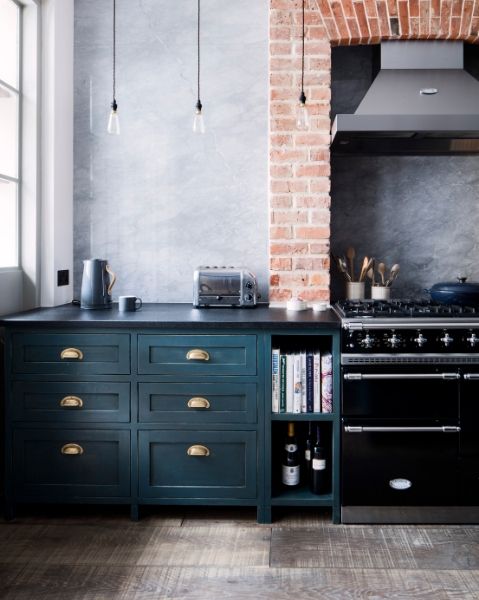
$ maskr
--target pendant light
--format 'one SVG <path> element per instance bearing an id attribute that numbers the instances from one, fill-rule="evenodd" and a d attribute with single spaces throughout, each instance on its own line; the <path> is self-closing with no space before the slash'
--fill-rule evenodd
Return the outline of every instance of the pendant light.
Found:
<path id="1" fill-rule="evenodd" d="M 302 56 L 301 79 L 301 91 L 296 112 L 296 124 L 298 129 L 304 130 L 309 129 L 309 117 L 306 105 L 306 97 L 304 91 L 304 57 L 305 53 L 304 49 L 305 39 L 305 0 L 303 0 L 302 5 Z"/>
<path id="2" fill-rule="evenodd" d="M 112 80 L 113 84 L 111 110 L 108 122 L 108 126 L 107 130 L 109 134 L 118 135 L 120 134 L 120 124 L 117 111 L 118 107 L 116 100 L 116 0 L 113 0 L 113 57 Z"/>
<path id="3" fill-rule="evenodd" d="M 205 133 L 205 125 L 203 116 L 202 111 L 202 104 L 200 98 L 200 0 L 197 0 L 197 101 L 195 107 L 195 112 L 193 122 L 193 132 L 196 134 L 201 134 Z"/>

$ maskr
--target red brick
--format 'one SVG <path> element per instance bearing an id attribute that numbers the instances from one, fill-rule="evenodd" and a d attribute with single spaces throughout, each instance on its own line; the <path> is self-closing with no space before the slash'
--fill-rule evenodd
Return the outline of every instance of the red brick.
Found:
<path id="1" fill-rule="evenodd" d="M 429 35 L 429 28 L 430 24 L 429 21 L 430 13 L 429 15 L 430 4 L 430 0 L 420 0 L 420 19 L 419 30 L 422 37 Z"/>
<path id="2" fill-rule="evenodd" d="M 329 39 L 334 40 L 341 40 L 341 35 L 338 28 L 336 24 L 336 19 L 324 18 L 324 24 L 326 28 Z M 310 31 L 309 38 L 312 39 L 323 37 L 323 32 L 319 35 L 314 32 Z"/>
<path id="3" fill-rule="evenodd" d="M 302 149 L 300 150 L 294 150 L 289 149 L 285 150 L 270 150 L 270 160 L 274 162 L 286 162 L 290 163 L 295 162 L 299 162 L 307 160 L 307 151 Z"/>
<path id="4" fill-rule="evenodd" d="M 292 258 L 270 258 L 270 269 L 274 271 L 291 271 L 292 267 Z"/>
<path id="5" fill-rule="evenodd" d="M 471 35 L 477 36 L 479 32 L 479 17 L 473 17 L 472 21 L 471 30 Z"/>
<path id="6" fill-rule="evenodd" d="M 330 175 L 330 164 L 306 164 L 304 165 L 298 165 L 295 169 L 295 177 L 321 177 Z"/>
<path id="7" fill-rule="evenodd" d="M 292 298 L 292 291 L 289 289 L 282 289 L 276 288 L 270 290 L 269 294 L 269 298 L 270 302 L 284 302 Z"/>
<path id="8" fill-rule="evenodd" d="M 329 257 L 320 258 L 310 257 L 300 257 L 294 259 L 293 264 L 293 269 L 315 271 L 328 270 L 330 265 Z"/>
<path id="9" fill-rule="evenodd" d="M 352 0 L 341 0 L 344 14 L 346 18 L 356 17 L 355 16 L 355 14 Z"/>
<path id="10" fill-rule="evenodd" d="M 329 284 L 330 277 L 329 276 L 329 272 L 321 272 L 323 273 L 316 272 L 318 273 L 311 274 L 309 279 L 310 283 L 310 285 L 315 286 L 328 286 Z"/>
<path id="11" fill-rule="evenodd" d="M 461 22 L 461 18 L 459 17 L 454 17 L 454 15 L 451 19 L 450 30 L 449 38 L 454 40 L 459 38 Z"/>
<path id="12" fill-rule="evenodd" d="M 299 208 L 330 208 L 330 196 L 322 196 L 316 195 L 314 196 L 295 197 L 294 201 L 294 205 Z"/>
<path id="13" fill-rule="evenodd" d="M 310 188 L 310 192 L 313 193 L 322 193 L 329 192 L 330 190 L 330 180 L 327 178 L 323 178 L 323 179 L 312 182 L 311 181 Z"/>
<path id="14" fill-rule="evenodd" d="M 303 287 L 309 284 L 309 275 L 303 272 L 299 272 L 295 273 L 291 272 L 292 273 L 286 273 L 276 274 L 271 277 L 277 278 L 277 285 L 281 285 L 283 287 L 288 287 L 299 286 Z"/>
<path id="15" fill-rule="evenodd" d="M 419 9 L 419 0 L 409 0 L 409 13 L 410 17 L 419 17 L 420 12 Z"/>
<path id="16" fill-rule="evenodd" d="M 354 40 L 359 40 L 361 35 L 361 34 L 358 23 L 356 18 L 349 18 L 347 19 L 347 23 L 350 33 L 351 37 L 350 38 L 350 43 Z"/>
<path id="17" fill-rule="evenodd" d="M 429 39 L 433 39 L 437 38 L 440 34 L 441 28 L 441 22 L 439 17 L 431 17 L 430 22 L 430 26 Z"/>
<path id="18" fill-rule="evenodd" d="M 471 30 L 472 18 L 474 2 L 470 0 L 465 0 L 464 5 L 462 16 L 462 20 L 461 24 L 460 35 L 463 38 L 468 36 Z"/>
<path id="19" fill-rule="evenodd" d="M 303 242 L 291 242 L 287 243 L 274 243 L 270 244 L 270 255 L 288 256 L 300 254 L 306 254 L 308 251 L 308 244 Z"/>
<path id="20" fill-rule="evenodd" d="M 270 0 L 270 9 L 289 10 L 302 8 L 302 0 Z"/>
<path id="21" fill-rule="evenodd" d="M 310 254 L 325 254 L 329 253 L 330 249 L 330 245 L 329 241 L 324 241 L 326 242 L 318 243 L 311 243 L 309 248 Z"/>
<path id="22" fill-rule="evenodd" d="M 379 21 L 379 26 L 380 32 L 383 37 L 391 36 L 391 33 L 388 15 L 386 1 L 382 0 L 377 2 L 377 9 Z"/>
<path id="23" fill-rule="evenodd" d="M 299 297 L 305 301 L 311 301 L 309 302 L 318 301 L 325 301 L 329 302 L 330 298 L 329 289 L 310 288 L 306 289 L 301 289 L 295 290 Z"/>
<path id="24" fill-rule="evenodd" d="M 270 238 L 278 240 L 288 240 L 292 238 L 292 227 L 270 227 Z M 278 254 L 288 254 L 288 252 L 278 252 Z"/>
<path id="25" fill-rule="evenodd" d="M 281 193 L 290 192 L 288 181 L 289 180 L 274 180 L 270 182 L 270 191 L 273 193 Z"/>
<path id="26" fill-rule="evenodd" d="M 289 178 L 293 176 L 293 168 L 289 165 L 282 165 L 280 166 L 271 164 L 270 167 L 270 176 L 273 178 Z"/>
<path id="27" fill-rule="evenodd" d="M 359 27 L 362 37 L 369 37 L 370 33 L 368 24 L 368 20 L 366 14 L 364 5 L 361 3 L 355 3 L 354 6 Z"/>
<path id="28" fill-rule="evenodd" d="M 289 180 L 288 187 L 289 185 L 289 191 L 292 193 L 304 193 L 308 192 L 308 181 L 304 180 L 296 180 L 292 179 L 294 180 Z"/>
<path id="29" fill-rule="evenodd" d="M 341 41 L 347 41 L 350 39 L 351 35 L 347 25 L 342 7 L 342 3 L 341 0 L 331 0 L 331 5 L 335 18 L 336 25 L 339 31 Z"/>
<path id="30" fill-rule="evenodd" d="M 310 215 L 310 223 L 317 225 L 325 225 L 330 226 L 330 210 L 326 209 L 312 211 Z"/>
<path id="31" fill-rule="evenodd" d="M 270 73 L 270 85 L 273 87 L 292 87 L 293 78 L 292 74 L 282 73 Z"/>
<path id="32" fill-rule="evenodd" d="M 375 0 L 363 0 L 363 3 L 365 7 L 366 13 L 369 18 L 377 18 L 377 13 L 376 4 Z"/>
<path id="33" fill-rule="evenodd" d="M 270 27 L 269 32 L 269 40 L 287 40 L 291 39 L 292 32 L 290 27 Z"/>
<path id="34" fill-rule="evenodd" d="M 330 4 L 328 0 L 317 0 L 317 2 L 319 9 L 321 13 L 324 18 L 333 18 L 333 15 L 331 9 Z"/>
<path id="35" fill-rule="evenodd" d="M 296 101 L 296 96 L 290 86 L 284 88 L 272 88 L 270 91 L 270 98 L 272 101 L 277 100 L 283 100 Z"/>
<path id="36" fill-rule="evenodd" d="M 271 208 L 291 208 L 293 203 L 291 195 L 270 195 L 270 204 Z"/>
<path id="37" fill-rule="evenodd" d="M 335 27 L 334 20 L 332 19 L 328 19 L 329 27 L 328 26 L 325 19 L 324 26 L 312 26 L 308 27 L 307 36 L 308 40 L 326 40 L 330 39 L 330 33 L 329 26 L 337 31 Z"/>
<path id="38" fill-rule="evenodd" d="M 315 58 L 308 58 L 306 62 L 307 62 L 307 69 L 315 71 L 325 71 L 331 69 L 331 61 L 329 57 L 321 58 L 313 57 Z"/>
<path id="39" fill-rule="evenodd" d="M 392 17 L 396 16 L 398 14 L 397 5 L 397 0 L 387 0 L 389 15 Z"/>
<path id="40" fill-rule="evenodd" d="M 305 55 L 317 55 L 326 57 L 330 57 L 331 53 L 329 43 L 325 41 L 305 41 Z M 301 53 L 301 44 L 297 44 L 297 49 L 298 53 Z"/>
<path id="41" fill-rule="evenodd" d="M 308 222 L 308 215 L 306 211 L 302 210 L 287 210 L 283 211 L 277 210 L 271 211 L 271 222 L 275 224 L 292 224 L 299 223 L 303 224 Z"/>
<path id="42" fill-rule="evenodd" d="M 369 18 L 369 25 L 371 36 L 373 39 L 375 37 L 380 38 L 380 35 L 379 22 L 377 18 Z"/>
<path id="43" fill-rule="evenodd" d="M 306 133 L 296 134 L 294 138 L 295 146 L 324 146 L 329 145 L 330 139 L 330 135 L 327 136 L 318 132 L 319 133 Z"/>
<path id="44" fill-rule="evenodd" d="M 292 71 L 301 69 L 301 58 L 280 58 L 274 57 L 270 59 L 270 69 L 273 71 Z"/>
<path id="45" fill-rule="evenodd" d="M 271 119 L 270 125 L 271 131 L 280 131 L 278 132 L 287 131 L 296 131 L 296 120 L 292 118 L 291 119 L 283 118 L 277 118 L 275 119 Z"/>
<path id="46" fill-rule="evenodd" d="M 285 42 L 271 42 L 269 46 L 269 50 L 270 56 L 284 55 L 288 55 L 292 54 L 292 47 L 291 43 Z"/>
<path id="47" fill-rule="evenodd" d="M 399 0 L 398 3 L 399 18 L 400 26 L 400 30 L 401 36 L 408 36 L 410 29 L 409 25 L 408 6 L 408 0 Z"/>
<path id="48" fill-rule="evenodd" d="M 270 142 L 272 147 L 274 147 L 291 146 L 293 142 L 293 138 L 292 135 L 274 134 L 272 134 L 270 138 Z"/>
<path id="49" fill-rule="evenodd" d="M 440 16 L 440 12 L 441 0 L 431 0 L 431 16 L 434 17 L 438 17 Z"/>
<path id="50" fill-rule="evenodd" d="M 269 16 L 270 25 L 272 26 L 291 25 L 293 22 L 293 13 L 283 10 L 271 10 Z"/>
<path id="51" fill-rule="evenodd" d="M 274 116 L 281 115 L 286 116 L 290 116 L 294 115 L 295 110 L 294 109 L 294 105 L 290 103 L 272 103 L 270 106 L 270 114 Z"/>
<path id="52" fill-rule="evenodd" d="M 462 15 L 463 5 L 463 0 L 453 0 L 452 11 L 452 16 L 455 17 L 459 17 Z"/>
<path id="53" fill-rule="evenodd" d="M 330 158 L 330 154 L 329 150 L 311 150 L 309 154 L 309 156 L 310 160 L 315 162 L 322 161 L 329 162 Z"/>
<path id="54" fill-rule="evenodd" d="M 329 227 L 306 227 L 300 226 L 296 227 L 294 232 L 297 239 L 313 239 L 317 240 L 322 239 L 329 239 L 330 231 Z"/>

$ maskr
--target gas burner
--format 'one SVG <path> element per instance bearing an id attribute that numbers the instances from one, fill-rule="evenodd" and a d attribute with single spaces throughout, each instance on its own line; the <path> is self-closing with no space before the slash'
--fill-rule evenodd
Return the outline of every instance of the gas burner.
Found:
<path id="1" fill-rule="evenodd" d="M 350 300 L 340 301 L 336 303 L 335 307 L 340 317 L 346 318 L 451 318 L 479 317 L 479 309 L 475 307 L 452 305 L 446 305 L 424 300 L 419 300 L 401 299 L 399 300 L 382 301 L 372 300 Z"/>

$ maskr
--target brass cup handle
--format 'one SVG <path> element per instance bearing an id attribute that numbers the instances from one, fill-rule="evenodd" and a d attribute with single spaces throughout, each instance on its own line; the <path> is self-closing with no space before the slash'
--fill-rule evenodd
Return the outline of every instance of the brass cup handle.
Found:
<path id="1" fill-rule="evenodd" d="M 208 399 L 201 397 L 193 397 L 189 399 L 187 404 L 188 408 L 192 408 L 209 409 L 210 407 L 210 403 Z"/>
<path id="2" fill-rule="evenodd" d="M 61 449 L 61 453 L 65 455 L 79 455 L 83 454 L 84 450 L 83 447 L 78 444 L 74 443 L 69 443 L 64 445 L 63 445 Z"/>
<path id="3" fill-rule="evenodd" d="M 186 357 L 187 360 L 194 360 L 207 361 L 211 358 L 210 357 L 209 353 L 205 350 L 201 349 L 192 349 L 187 352 Z"/>
<path id="4" fill-rule="evenodd" d="M 83 400 L 76 396 L 71 395 L 63 397 L 60 401 L 60 406 L 63 407 L 82 408 L 83 406 Z"/>
<path id="5" fill-rule="evenodd" d="M 105 268 L 106 272 L 110 275 L 111 279 L 107 289 L 107 294 L 110 295 L 112 291 L 112 289 L 116 281 L 116 275 L 111 268 L 110 265 L 107 264 Z"/>
<path id="6" fill-rule="evenodd" d="M 187 453 L 188 456 L 209 456 L 210 454 L 210 450 L 206 446 L 200 445 L 193 445 L 188 448 Z"/>
<path id="7" fill-rule="evenodd" d="M 61 352 L 60 356 L 62 360 L 67 359 L 83 360 L 83 352 L 80 350 L 76 348 L 66 348 L 61 351 Z"/>

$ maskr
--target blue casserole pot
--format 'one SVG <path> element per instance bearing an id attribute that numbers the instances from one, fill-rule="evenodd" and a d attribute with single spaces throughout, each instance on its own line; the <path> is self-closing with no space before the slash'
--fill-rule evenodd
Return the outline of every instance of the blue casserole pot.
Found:
<path id="1" fill-rule="evenodd" d="M 442 282 L 434 284 L 430 289 L 426 290 L 430 295 L 432 300 L 444 304 L 453 304 L 465 306 L 479 306 L 479 283 L 470 282 L 466 282 L 466 278 L 458 278 L 458 282 Z"/>

